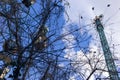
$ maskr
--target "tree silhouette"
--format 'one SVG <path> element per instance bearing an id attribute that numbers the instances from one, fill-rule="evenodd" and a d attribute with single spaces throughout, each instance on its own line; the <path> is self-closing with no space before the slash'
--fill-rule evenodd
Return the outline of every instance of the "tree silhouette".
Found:
<path id="1" fill-rule="evenodd" d="M 64 14 L 66 12 L 64 8 L 66 5 L 70 6 L 68 2 L 64 0 L 35 0 L 35 4 L 29 4 L 25 0 L 21 1 L 17 0 L 0 0 L 0 58 L 1 62 L 0 67 L 0 78 L 3 79 L 7 79 L 11 78 L 14 80 L 72 80 L 90 80 L 93 75 L 97 75 L 98 80 L 104 72 L 107 73 L 107 71 L 103 56 L 103 54 L 99 50 L 93 51 L 95 50 L 90 49 L 89 44 L 91 39 L 91 35 L 87 33 L 90 32 L 85 28 L 86 26 L 79 26 L 76 24 L 72 23 L 69 25 L 62 26 L 68 22 L 64 20 L 64 15 L 67 15 L 69 21 L 69 17 L 68 13 Z M 79 18 L 83 19 L 83 15 Z M 92 24 L 88 24 L 90 25 L 86 25 L 89 26 Z M 108 7 L 110 6 L 109 4 Z M 94 6 L 93 9 L 94 11 Z"/>
<path id="2" fill-rule="evenodd" d="M 6 2 L 2 1 L 0 3 L 0 26 L 1 24 L 0 31 L 0 36 L 1 44 L 0 42 L 1 47 L 0 58 L 4 63 L 2 69 L 4 69 L 6 68 L 10 70 L 11 66 L 12 67 L 12 71 L 8 72 L 10 75 L 5 79 L 11 78 L 14 80 L 27 80 L 34 79 L 34 80 L 38 79 L 45 80 L 49 78 L 51 80 L 59 78 L 57 77 L 61 78 L 60 77 L 59 71 L 62 70 L 58 65 L 59 55 L 60 57 L 60 52 L 64 50 L 62 49 L 65 49 L 64 45 L 63 47 L 55 46 L 57 41 L 59 42 L 63 42 L 61 40 L 62 36 L 58 35 L 60 34 L 60 29 L 62 29 L 62 25 L 64 21 L 62 21 L 63 13 L 64 9 L 63 5 L 62 0 L 36 0 L 36 2 L 27 8 L 22 2 L 15 0 L 9 0 L 9 2 L 5 1 Z M 61 76 L 66 73 L 63 69 L 63 72 L 61 71 Z M 2 75 L 4 71 L 2 71 L 1 75 Z M 6 76 L 4 75 L 2 78 L 3 78 Z M 47 29 L 48 27 L 49 31 Z M 54 48 L 57 47 L 59 48 Z"/>

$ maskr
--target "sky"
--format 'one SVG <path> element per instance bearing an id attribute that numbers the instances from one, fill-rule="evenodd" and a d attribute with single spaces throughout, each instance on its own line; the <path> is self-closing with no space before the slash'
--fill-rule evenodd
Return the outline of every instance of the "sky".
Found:
<path id="1" fill-rule="evenodd" d="M 120 56 L 119 53 L 120 53 L 119 50 L 120 44 L 119 46 L 120 42 L 120 15 L 119 17 L 120 11 L 120 4 L 119 6 L 120 0 L 66 0 L 68 1 L 67 5 L 68 4 L 65 9 L 69 16 L 69 21 L 64 25 L 63 33 L 69 33 L 70 30 L 67 28 L 71 28 L 71 26 L 68 26 L 72 23 L 74 23 L 80 25 L 76 27 L 82 27 L 80 26 L 87 28 L 84 30 L 90 30 L 89 33 L 91 36 L 92 34 L 92 40 L 90 42 L 90 46 L 88 47 L 92 47 L 91 49 L 94 53 L 94 51 L 98 51 L 98 45 L 99 45 L 98 43 L 99 37 L 96 31 L 96 29 L 93 23 L 94 21 L 95 16 L 99 16 L 99 15 L 103 14 L 104 17 L 103 17 L 102 21 L 104 28 L 105 33 L 107 37 L 108 41 L 112 51 L 113 52 L 119 57 Z M 84 56 L 82 51 L 80 50 L 77 51 L 77 55 L 76 52 L 74 49 L 70 49 L 72 50 L 67 50 L 65 51 L 66 53 L 65 57 L 68 57 L 68 55 L 73 56 L 75 54 L 76 54 L 75 58 L 79 60 L 79 58 L 87 59 L 84 57 L 82 56 Z M 64 39 L 65 44 L 70 47 L 72 47 L 75 42 L 74 39 L 74 34 L 73 36 L 72 34 L 65 37 L 66 38 L 68 39 L 73 42 L 70 43 L 66 41 L 68 40 L 65 41 Z M 94 55 L 95 54 L 86 55 L 89 57 L 93 57 Z M 68 18 L 65 14 L 66 21 Z M 90 25 L 86 27 L 86 25 L 89 25 L 87 24 L 92 24 Z M 74 77 L 73 75 L 71 80 L 75 80 L 72 78 Z M 71 54 L 66 54 L 68 53 L 73 53 Z M 90 79 L 93 80 L 93 77 Z M 85 66 L 89 67 L 86 65 L 85 65 Z M 80 56 L 82 57 L 77 57 Z M 94 11 L 93 9 L 94 7 Z M 82 16 L 82 20 L 81 18 Z M 113 45 L 114 43 L 114 47 Z M 88 74 L 87 72 L 86 74 Z"/>
<path id="2" fill-rule="evenodd" d="M 97 33 L 95 25 L 94 24 L 93 25 L 95 16 L 98 16 L 102 14 L 103 16 L 102 20 L 101 21 L 104 27 L 104 31 L 108 41 L 111 51 L 113 54 L 114 55 L 118 57 L 116 58 L 120 58 L 120 54 L 119 50 L 120 44 L 120 14 L 119 16 L 120 12 L 120 4 L 119 6 L 120 0 L 67 0 L 69 3 L 66 4 L 70 6 L 65 7 L 67 8 L 65 9 L 69 16 L 69 20 L 65 25 L 65 29 L 64 27 L 63 31 L 67 32 L 66 30 L 71 27 L 67 26 L 72 23 L 78 24 L 80 27 L 82 26 L 86 28 L 86 29 L 90 31 L 88 32 L 91 36 L 92 34 L 92 38 L 90 42 L 90 46 L 88 46 L 93 48 L 91 49 L 97 51 L 99 47 L 100 43 L 98 33 Z M 76 54 L 76 51 L 73 49 L 72 48 L 70 52 L 70 50 L 66 50 L 66 54 L 65 57 L 69 57 L 69 59 L 74 55 Z M 74 37 L 73 35 L 70 35 L 66 37 L 69 38 L 72 42 L 70 43 L 66 41 L 63 42 L 65 42 L 67 46 L 73 46 L 73 45 L 75 42 Z M 79 51 L 77 51 L 78 54 L 82 53 L 80 49 Z M 65 17 L 67 21 L 68 17 L 68 15 L 67 17 L 65 13 Z M 119 62 L 116 62 L 117 65 L 119 65 Z M 93 80 L 93 76 L 92 78 L 89 80 Z M 73 79 L 74 75 L 71 80 L 73 80 L 75 79 Z M 89 25 L 90 26 L 85 27 L 87 25 Z M 89 54 L 88 56 L 90 56 Z"/>
<path id="3" fill-rule="evenodd" d="M 110 45 L 112 52 L 114 47 L 114 52 L 117 54 L 119 54 L 120 40 L 120 14 L 119 16 L 120 12 L 120 4 L 119 6 L 120 0 L 68 0 L 69 4 L 68 8 L 67 6 L 66 9 L 67 13 L 68 11 L 69 19 L 69 23 L 68 21 L 67 25 L 73 23 L 77 23 L 81 26 L 84 26 L 88 24 L 93 24 L 93 25 L 92 26 L 88 26 L 87 29 L 93 29 L 90 31 L 90 35 L 91 33 L 93 37 L 93 41 L 91 41 L 91 44 L 96 44 L 98 43 L 94 39 L 98 38 L 99 41 L 99 37 L 96 31 L 95 25 L 93 23 L 94 21 L 95 16 L 99 16 L 99 15 L 103 14 L 103 18 L 102 21 L 101 21 L 104 27 L 105 34 L 107 38 L 109 45 L 109 47 Z M 81 17 L 82 15 L 82 19 L 80 19 Z M 94 10 L 91 9 L 94 8 Z M 108 6 L 109 4 L 109 8 Z M 66 18 L 67 20 L 67 17 Z"/>
<path id="4" fill-rule="evenodd" d="M 68 0 L 68 1 L 70 4 L 69 10 L 68 8 L 67 10 L 70 17 L 71 22 L 78 22 L 79 20 L 79 16 L 82 16 L 83 17 L 83 21 L 82 19 L 81 22 L 84 21 L 85 21 L 85 24 L 88 24 L 93 22 L 95 20 L 92 20 L 96 17 L 94 16 L 98 16 L 102 14 L 104 15 L 102 16 L 104 16 L 102 21 L 104 25 L 106 33 L 107 31 L 109 32 L 111 31 L 108 31 L 112 29 L 113 33 L 116 33 L 112 36 L 114 36 L 118 39 L 114 39 L 119 43 L 120 43 L 118 37 L 120 33 L 119 34 L 120 28 L 119 29 L 120 25 L 120 15 L 119 17 L 120 10 L 120 6 L 119 4 L 120 0 Z M 108 4 L 110 4 L 110 7 L 107 7 Z M 94 7 L 94 10 L 92 10 L 92 7 Z"/>

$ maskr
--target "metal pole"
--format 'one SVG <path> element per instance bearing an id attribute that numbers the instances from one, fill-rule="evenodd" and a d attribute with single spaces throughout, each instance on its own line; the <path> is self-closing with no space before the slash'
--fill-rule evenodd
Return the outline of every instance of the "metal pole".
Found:
<path id="1" fill-rule="evenodd" d="M 97 16 L 95 19 L 95 23 L 97 31 L 98 31 L 101 42 L 102 47 L 104 54 L 105 59 L 108 70 L 110 78 L 110 80 L 120 80 L 118 74 L 114 61 L 112 57 L 112 54 L 109 48 L 109 46 L 105 35 L 103 26 L 101 22 L 101 20 L 102 16 Z"/>

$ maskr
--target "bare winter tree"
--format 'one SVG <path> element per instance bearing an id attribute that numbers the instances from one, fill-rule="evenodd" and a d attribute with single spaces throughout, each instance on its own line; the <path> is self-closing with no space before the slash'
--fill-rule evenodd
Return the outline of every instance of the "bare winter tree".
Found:
<path id="1" fill-rule="evenodd" d="M 89 44 L 91 39 L 91 35 L 88 34 L 89 31 L 87 29 L 83 29 L 83 26 L 80 26 L 73 24 L 66 26 L 62 27 L 65 23 L 64 16 L 65 9 L 64 8 L 65 5 L 70 5 L 64 0 L 25 0 L 21 1 L 17 0 L 0 0 L 0 61 L 1 59 L 0 66 L 0 79 L 7 79 L 11 78 L 14 80 L 89 80 L 93 79 L 92 77 L 96 75 L 97 77 L 95 78 L 101 77 L 102 73 L 104 76 L 103 72 L 107 72 L 106 66 L 104 61 L 103 54 L 99 51 L 101 50 L 90 49 Z"/>
<path id="2" fill-rule="evenodd" d="M 62 37 L 65 35 L 60 35 L 62 28 L 63 23 L 64 25 L 64 20 L 63 13 L 64 9 L 63 5 L 62 0 L 36 0 L 35 3 L 28 6 L 26 6 L 28 3 L 17 0 L 9 0 L 9 2 L 1 0 L 0 5 L 0 38 L 1 42 L 0 45 L 1 47 L 0 58 L 3 63 L 1 66 L 1 71 L 0 75 L 1 75 L 0 79 L 7 78 L 5 79 L 11 78 L 14 80 L 40 80 L 44 80 L 48 79 L 53 80 L 61 79 L 62 80 L 66 80 L 67 77 L 66 70 L 59 66 L 59 60 L 62 60 L 63 56 L 63 51 L 65 48 L 62 42 Z M 64 79 L 60 78 L 63 77 Z M 10 75 L 5 75 L 8 74 Z"/>
<path id="3" fill-rule="evenodd" d="M 98 36 L 96 32 L 96 35 L 95 32 L 94 33 L 95 36 L 93 36 L 91 37 L 89 33 L 90 33 L 91 30 L 92 32 L 96 29 L 94 27 L 90 28 L 91 26 L 91 24 L 88 24 L 89 28 L 85 30 L 86 26 L 82 26 L 82 28 L 79 28 L 81 27 L 75 24 L 71 24 L 71 25 L 68 26 L 70 27 L 66 27 L 67 31 L 64 31 L 69 33 L 72 32 L 71 34 L 64 37 L 63 41 L 66 43 L 67 49 L 65 49 L 66 54 L 65 55 L 65 59 L 66 57 L 69 61 L 69 66 L 70 66 L 69 70 L 71 68 L 72 75 L 70 76 L 70 80 L 110 80 L 110 79 L 107 68 L 105 61 L 103 52 L 102 51 L 101 44 Z M 115 54 L 117 53 L 114 52 L 115 48 L 113 50 L 114 53 L 113 54 L 114 56 L 113 56 L 116 63 L 119 62 L 118 56 L 115 56 Z M 89 40 L 91 41 L 95 41 L 90 44 Z M 110 47 L 111 49 L 112 51 L 112 47 Z M 108 39 L 111 40 L 111 39 L 112 38 Z M 118 65 L 117 68 L 119 67 Z M 76 28 L 77 26 L 77 30 Z"/>

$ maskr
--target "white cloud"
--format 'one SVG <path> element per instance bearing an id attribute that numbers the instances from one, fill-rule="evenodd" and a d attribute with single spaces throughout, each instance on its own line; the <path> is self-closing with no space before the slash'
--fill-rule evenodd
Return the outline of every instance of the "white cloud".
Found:
<path id="1" fill-rule="evenodd" d="M 94 20 L 95 16 L 99 16 L 101 14 L 105 15 L 104 16 L 102 20 L 102 21 L 104 28 L 105 34 L 106 36 L 111 49 L 114 55 L 118 57 L 120 56 L 119 50 L 120 44 L 120 14 L 120 4 L 119 6 L 120 1 L 118 0 L 86 0 L 68 0 L 69 3 L 70 1 L 70 8 L 68 8 L 66 9 L 68 13 L 70 20 L 68 23 L 69 25 L 72 22 L 78 23 L 84 25 L 91 23 L 93 23 L 93 18 Z M 88 26 L 88 29 L 90 29 L 90 27 L 94 27 L 93 28 L 90 32 L 93 36 L 93 38 L 90 44 L 90 49 L 91 53 L 86 55 L 88 57 L 91 59 L 91 63 L 93 60 L 93 66 L 95 65 L 94 63 L 96 62 L 96 58 L 98 58 L 103 61 L 97 65 L 99 65 L 99 68 L 104 68 L 105 64 L 104 58 L 101 47 L 100 43 L 99 36 L 95 28 L 95 25 L 90 25 L 92 26 Z M 66 50 L 66 55 L 64 56 L 70 58 L 68 59 L 73 59 L 77 61 L 85 61 L 87 62 L 87 59 L 82 51 L 79 51 L 75 52 L 72 48 L 69 52 L 69 50 Z M 70 42 L 66 40 L 63 41 L 68 45 L 72 46 L 75 42 L 74 37 L 73 35 L 69 35 L 69 36 L 65 38 L 71 39 L 69 40 L 74 42 Z M 90 71 L 91 71 L 89 67 L 90 67 L 90 65 L 84 65 L 86 69 L 86 71 L 88 67 L 88 73 L 85 73 L 86 72 L 81 66 L 79 70 L 82 70 L 86 75 L 89 75 Z M 73 64 L 75 68 L 82 65 L 82 63 L 78 65 L 74 64 Z M 104 72 L 102 75 L 107 77 L 108 75 L 109 74 Z M 83 19 L 78 19 L 82 16 Z M 113 51 L 113 44 L 115 45 Z M 93 78 L 92 76 L 90 80 L 93 80 Z M 94 10 L 92 10 L 92 7 L 94 7 Z M 116 62 L 118 66 L 119 63 Z M 74 77 L 71 78 L 74 80 Z M 110 5 L 108 8 L 108 4 Z M 74 54 L 74 59 L 73 57 Z M 69 28 L 68 26 L 67 28 Z M 65 28 L 64 30 L 66 30 Z M 84 63 L 86 62 L 82 62 Z"/>
<path id="2" fill-rule="evenodd" d="M 84 25 L 85 24 L 92 23 L 93 20 L 95 16 L 100 16 L 98 15 L 103 14 L 104 16 L 103 20 L 102 21 L 103 23 L 105 28 L 105 32 L 108 39 L 111 35 L 109 33 L 111 33 L 111 29 L 114 33 L 115 34 L 111 34 L 113 35 L 113 40 L 114 44 L 119 44 L 120 42 L 120 36 L 119 38 L 120 32 L 120 15 L 119 17 L 120 12 L 119 8 L 120 8 L 119 2 L 120 2 L 119 0 L 113 1 L 115 0 L 108 0 L 110 1 L 102 0 L 94 0 L 96 1 L 90 0 L 68 0 L 69 3 L 70 1 L 70 9 L 67 9 L 69 16 L 72 22 L 77 22 L 75 23 L 79 22 L 79 16 L 82 16 L 83 18 Z M 93 12 L 92 10 L 92 6 L 93 7 L 95 8 Z M 110 4 L 110 7 L 107 7 L 108 4 Z"/>

